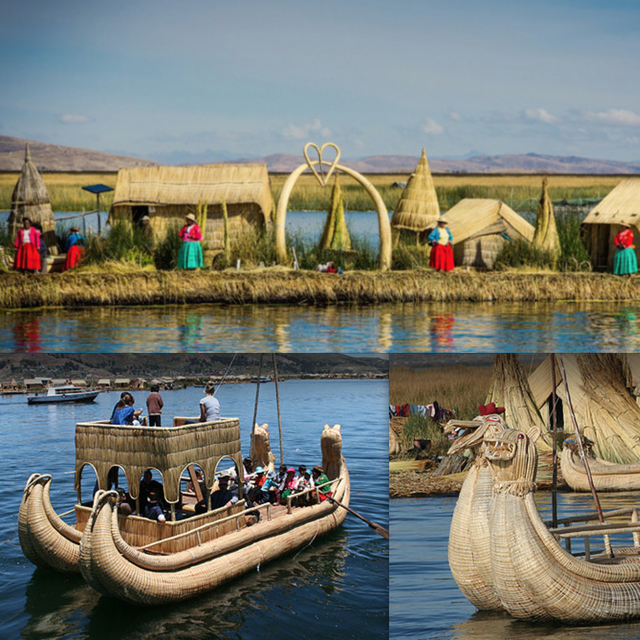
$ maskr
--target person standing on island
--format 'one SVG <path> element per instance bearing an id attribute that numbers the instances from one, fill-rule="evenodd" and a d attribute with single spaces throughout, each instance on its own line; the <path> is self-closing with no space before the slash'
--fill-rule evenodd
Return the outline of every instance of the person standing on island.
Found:
<path id="1" fill-rule="evenodd" d="M 429 265 L 439 271 L 447 272 L 454 269 L 454 259 L 452 245 L 453 241 L 453 237 L 447 226 L 447 220 L 440 218 L 435 229 L 428 235 L 428 240 L 431 245 L 431 252 Z"/>
<path id="2" fill-rule="evenodd" d="M 200 402 L 200 422 L 208 422 L 218 420 L 220 419 L 220 402 L 214 397 L 215 387 L 213 383 L 208 383 L 205 388 L 205 397 Z"/>
<path id="3" fill-rule="evenodd" d="M 633 242 L 633 232 L 629 224 L 623 223 L 621 231 L 615 236 L 614 242 L 616 249 L 614 260 L 614 267 L 613 271 L 614 275 L 625 275 L 628 277 L 638 272 L 638 265 Z"/>
<path id="4" fill-rule="evenodd" d="M 15 269 L 24 273 L 31 272 L 39 272 L 41 268 L 41 257 L 39 252 L 40 246 L 40 233 L 29 218 L 25 217 L 23 220 L 23 228 L 18 230 L 14 245 L 17 250 L 14 263 Z"/>
<path id="5" fill-rule="evenodd" d="M 84 256 L 85 250 L 85 239 L 78 227 L 72 226 L 66 241 L 66 258 L 63 268 L 63 272 L 78 265 Z"/>
<path id="6" fill-rule="evenodd" d="M 200 228 L 196 222 L 196 218 L 194 214 L 190 213 L 186 216 L 186 224 L 183 226 L 178 235 L 183 241 L 179 251 L 177 267 L 180 269 L 196 269 L 203 267 L 203 256 L 200 241 L 202 238 L 202 233 Z"/>
<path id="7" fill-rule="evenodd" d="M 161 416 L 163 405 L 163 401 L 161 396 L 159 393 L 159 385 L 151 385 L 151 392 L 147 398 L 146 402 L 149 418 L 149 426 L 154 426 L 161 427 Z"/>

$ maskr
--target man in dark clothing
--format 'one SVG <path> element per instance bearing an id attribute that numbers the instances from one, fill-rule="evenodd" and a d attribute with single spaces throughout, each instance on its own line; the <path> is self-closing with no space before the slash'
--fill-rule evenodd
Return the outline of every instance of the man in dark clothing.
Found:
<path id="1" fill-rule="evenodd" d="M 164 499 L 163 484 L 153 479 L 151 470 L 146 470 L 143 475 L 139 490 L 140 515 L 164 522 L 165 518 L 162 514 L 166 506 Z"/>
<path id="2" fill-rule="evenodd" d="M 229 489 L 229 477 L 226 475 L 221 475 L 218 480 L 219 489 L 211 494 L 211 509 L 214 510 L 224 507 L 228 507 L 238 502 L 238 496 Z M 197 503 L 195 507 L 196 514 L 205 513 L 207 508 L 206 499 Z"/>
<path id="3" fill-rule="evenodd" d="M 156 384 L 151 387 L 151 392 L 146 401 L 149 418 L 149 426 L 154 426 L 161 427 L 161 416 L 163 405 L 163 400 L 159 393 L 159 388 Z"/>

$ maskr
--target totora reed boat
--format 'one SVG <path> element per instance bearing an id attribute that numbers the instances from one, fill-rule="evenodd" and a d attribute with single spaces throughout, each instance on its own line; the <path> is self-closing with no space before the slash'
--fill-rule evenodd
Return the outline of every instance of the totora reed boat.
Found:
<path id="1" fill-rule="evenodd" d="M 36 565 L 67 573 L 79 572 L 95 591 L 136 604 L 152 605 L 180 601 L 212 589 L 271 560 L 312 543 L 317 537 L 340 526 L 348 512 L 328 499 L 305 507 L 294 507 L 290 496 L 286 505 L 264 504 L 248 509 L 242 495 L 243 469 L 238 418 L 226 418 L 213 422 L 185 424 L 187 418 L 174 418 L 174 427 L 133 427 L 112 425 L 105 421 L 76 424 L 75 487 L 78 493 L 75 527 L 65 523 L 52 507 L 50 499 L 51 475 L 33 474 L 26 483 L 18 520 L 20 544 L 27 558 Z M 110 489 L 116 469 L 125 474 L 131 498 L 140 514 L 140 478 L 149 468 L 160 473 L 170 513 L 165 524 L 136 515 L 122 515 L 118 509 L 118 492 Z M 350 494 L 349 475 L 342 453 L 341 425 L 325 426 L 321 436 L 322 464 L 334 498 L 348 507 Z M 230 459 L 237 472 L 239 501 L 229 506 L 211 510 L 210 492 L 216 488 L 216 474 L 227 467 Z M 267 426 L 254 426 L 251 451 L 256 464 L 272 470 L 274 461 Z M 99 486 L 91 501 L 82 501 L 80 476 L 87 465 L 95 470 Z M 207 512 L 196 515 L 194 507 L 201 494 L 207 502 Z M 196 465 L 202 472 L 203 480 L 196 475 Z M 306 491 L 315 497 L 316 489 Z M 189 480 L 193 489 L 184 488 Z M 205 491 L 198 486 L 203 481 Z"/>
<path id="2" fill-rule="evenodd" d="M 532 428 L 528 434 L 509 428 L 497 415 L 477 421 L 479 425 L 453 445 L 458 451 L 468 447 L 476 453 L 476 460 L 463 486 L 452 520 L 449 550 L 449 559 L 453 576 L 464 594 L 478 609 L 502 609 L 518 619 L 563 622 L 573 624 L 595 624 L 640 618 L 640 525 L 636 508 L 604 512 L 604 523 L 594 514 L 559 520 L 555 529 L 542 522 L 534 500 L 535 482 L 538 457 L 535 443 L 540 434 L 539 428 Z M 632 534 L 634 545 L 615 547 L 611 544 L 611 535 Z M 572 555 L 570 541 L 578 537 L 585 537 L 584 553 Z M 594 537 L 603 539 L 604 550 L 592 551 L 591 541 Z M 566 549 L 560 543 L 564 538 Z"/>

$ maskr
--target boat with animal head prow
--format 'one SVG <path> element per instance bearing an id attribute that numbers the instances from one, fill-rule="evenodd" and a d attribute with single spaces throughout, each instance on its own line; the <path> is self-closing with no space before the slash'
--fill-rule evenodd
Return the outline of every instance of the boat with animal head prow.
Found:
<path id="1" fill-rule="evenodd" d="M 217 421 L 189 423 L 189 418 L 177 417 L 172 427 L 114 426 L 105 421 L 77 423 L 75 485 L 79 497 L 74 508 L 75 526 L 65 523 L 50 504 L 51 476 L 34 474 L 27 481 L 19 514 L 19 538 L 26 557 L 36 565 L 64 572 L 80 572 L 90 586 L 101 593 L 133 603 L 150 605 L 179 601 L 214 588 L 270 560 L 310 544 L 316 537 L 340 526 L 347 512 L 331 500 L 323 500 L 318 489 L 307 490 L 310 506 L 295 506 L 300 493 L 283 499 L 284 504 L 267 502 L 250 508 L 242 492 L 244 473 L 240 442 L 240 427 L 238 418 L 223 418 Z M 328 480 L 326 488 L 338 502 L 348 506 L 350 493 L 349 475 L 342 453 L 340 426 L 325 426 L 321 434 L 322 466 Z M 148 469 L 160 475 L 167 517 L 164 523 L 141 515 L 141 478 Z M 231 462 L 237 481 L 237 500 L 214 509 L 211 500 L 220 472 Z M 252 433 L 252 449 L 266 468 L 273 468 L 274 459 L 270 449 L 268 428 L 256 426 Z M 91 500 L 82 499 L 81 475 L 88 466 L 95 470 L 98 487 Z M 111 489 L 118 473 L 124 474 L 129 488 L 129 514 L 122 513 L 123 502 L 117 490 Z"/>

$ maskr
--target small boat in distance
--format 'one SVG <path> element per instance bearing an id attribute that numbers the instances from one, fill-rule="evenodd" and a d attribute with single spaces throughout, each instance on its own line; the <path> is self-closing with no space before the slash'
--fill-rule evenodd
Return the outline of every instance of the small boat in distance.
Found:
<path id="1" fill-rule="evenodd" d="M 52 387 L 48 389 L 46 394 L 42 395 L 28 396 L 28 404 L 37 404 L 71 402 L 93 402 L 99 393 L 99 391 L 93 390 L 87 390 L 74 385 L 64 385 L 62 386 Z"/>
<path id="2" fill-rule="evenodd" d="M 267 383 L 272 382 L 272 378 L 266 376 L 263 376 L 259 377 L 255 377 L 251 379 L 251 383 Z"/>

